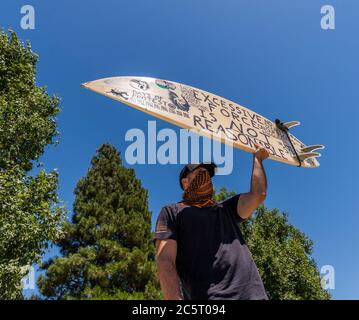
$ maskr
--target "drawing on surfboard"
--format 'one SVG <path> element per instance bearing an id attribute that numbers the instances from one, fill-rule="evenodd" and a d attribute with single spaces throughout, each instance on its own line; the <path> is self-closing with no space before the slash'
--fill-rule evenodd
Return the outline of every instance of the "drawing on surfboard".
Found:
<path id="1" fill-rule="evenodd" d="M 183 128 L 189 129 L 201 135 L 226 143 L 230 142 L 235 147 L 250 153 L 255 152 L 255 143 L 267 148 L 270 154 L 270 159 L 289 164 L 310 168 L 318 167 L 319 163 L 317 159 L 321 155 L 315 150 L 324 149 L 324 145 L 306 145 L 289 132 L 289 129 L 300 124 L 297 120 L 283 123 L 278 120 L 273 122 L 253 111 L 229 100 L 208 92 L 186 85 L 170 81 L 146 77 L 124 76 L 101 79 L 81 84 L 86 88 L 113 99 L 156 117 Z"/>

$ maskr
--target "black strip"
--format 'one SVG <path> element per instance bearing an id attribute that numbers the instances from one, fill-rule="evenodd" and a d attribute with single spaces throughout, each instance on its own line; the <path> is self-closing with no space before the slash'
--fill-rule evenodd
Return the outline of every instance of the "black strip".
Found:
<path id="1" fill-rule="evenodd" d="M 278 128 L 286 133 L 286 135 L 291 145 L 293 150 L 294 150 L 296 156 L 299 163 L 298 167 L 301 167 L 302 165 L 301 159 L 300 158 L 294 146 L 288 133 L 289 129 L 283 125 L 283 124 L 279 119 L 275 119 L 275 123 Z"/>

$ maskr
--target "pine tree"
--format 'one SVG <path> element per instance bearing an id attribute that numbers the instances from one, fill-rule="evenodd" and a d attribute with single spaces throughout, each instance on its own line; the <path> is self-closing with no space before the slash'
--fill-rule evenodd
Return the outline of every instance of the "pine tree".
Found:
<path id="1" fill-rule="evenodd" d="M 151 215 L 148 208 L 147 197 L 147 192 L 136 177 L 133 169 L 125 168 L 122 164 L 119 154 L 113 146 L 105 144 L 98 149 L 97 153 L 93 158 L 87 176 L 78 182 L 75 191 L 74 213 L 72 217 L 72 222 L 65 225 L 64 231 L 65 237 L 58 242 L 63 256 L 48 261 L 42 266 L 46 271 L 45 275 L 39 277 L 38 283 L 41 293 L 49 298 L 56 299 L 156 299 L 160 298 L 159 284 L 156 275 L 154 259 L 155 251 L 151 236 Z"/>
<path id="2" fill-rule="evenodd" d="M 288 213 L 280 213 L 278 209 L 274 209 L 270 210 L 263 205 L 261 205 L 252 216 L 251 218 L 241 223 L 240 227 L 246 242 L 252 254 L 262 278 L 265 288 L 270 299 L 277 300 L 289 299 L 290 300 L 323 300 L 330 299 L 329 293 L 322 289 L 320 275 L 315 262 L 311 255 L 313 250 L 313 242 L 302 232 L 288 222 Z M 216 195 L 216 200 L 221 201 L 235 194 L 234 192 L 228 192 L 225 188 L 221 188 Z"/>

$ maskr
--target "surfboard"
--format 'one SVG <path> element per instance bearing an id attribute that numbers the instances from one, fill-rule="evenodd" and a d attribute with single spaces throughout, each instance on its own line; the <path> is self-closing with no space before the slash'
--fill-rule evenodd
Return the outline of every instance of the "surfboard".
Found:
<path id="1" fill-rule="evenodd" d="M 314 150 L 323 149 L 324 145 L 306 145 L 289 132 L 289 129 L 300 124 L 299 121 L 291 121 L 283 123 L 279 121 L 274 122 L 259 114 L 243 106 L 222 97 L 194 87 L 171 81 L 156 78 L 132 76 L 122 76 L 101 79 L 84 83 L 81 86 L 175 125 L 195 132 L 205 137 L 233 145 L 233 147 L 252 153 L 256 152 L 255 144 L 265 147 L 269 152 L 270 159 L 284 163 L 309 168 L 320 167 L 317 159 L 321 155 Z"/>

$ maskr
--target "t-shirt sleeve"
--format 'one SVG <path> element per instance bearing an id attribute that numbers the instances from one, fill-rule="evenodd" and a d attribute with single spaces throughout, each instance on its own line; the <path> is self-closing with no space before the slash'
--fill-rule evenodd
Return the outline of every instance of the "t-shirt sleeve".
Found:
<path id="1" fill-rule="evenodd" d="M 244 219 L 240 217 L 237 211 L 238 202 L 240 195 L 241 194 L 237 194 L 237 195 L 231 197 L 221 202 L 221 204 L 231 212 L 237 220 L 238 222 L 242 222 Z"/>
<path id="2" fill-rule="evenodd" d="M 156 239 L 157 240 L 172 239 L 177 241 L 177 236 L 176 217 L 171 207 L 170 206 L 166 206 L 161 209 L 161 210 L 157 219 L 155 230 L 153 237 L 154 243 Z"/>

